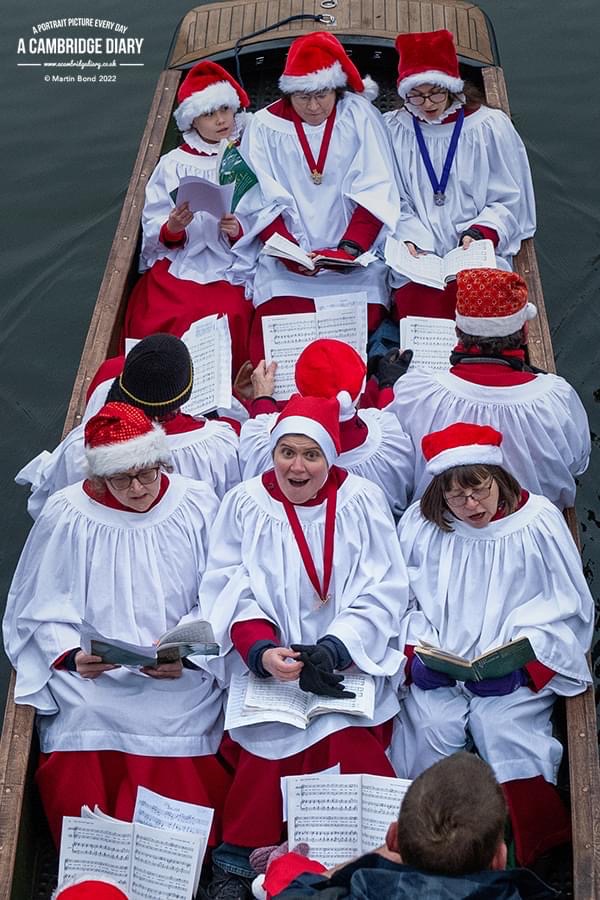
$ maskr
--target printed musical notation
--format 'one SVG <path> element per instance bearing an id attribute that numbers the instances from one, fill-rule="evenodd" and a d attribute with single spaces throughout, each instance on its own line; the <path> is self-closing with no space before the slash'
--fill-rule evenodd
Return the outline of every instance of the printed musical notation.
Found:
<path id="1" fill-rule="evenodd" d="M 274 396 L 275 400 L 286 400 L 297 391 L 294 375 L 296 362 L 304 348 L 318 338 L 333 338 L 350 344 L 365 358 L 367 337 L 367 295 L 363 292 L 314 298 L 316 312 L 263 317 L 262 324 L 266 363 L 277 361 Z"/>
<path id="2" fill-rule="evenodd" d="M 400 346 L 404 349 L 412 349 L 414 354 L 410 366 L 432 371 L 448 372 L 450 354 L 456 343 L 455 320 L 413 316 L 408 316 L 400 321 Z"/>
<path id="3" fill-rule="evenodd" d="M 330 867 L 382 845 L 390 823 L 397 819 L 401 803 L 410 783 L 404 779 L 364 775 L 323 775 L 291 776 L 287 778 L 288 827 L 290 846 L 303 840 L 309 844 L 311 857 Z"/>

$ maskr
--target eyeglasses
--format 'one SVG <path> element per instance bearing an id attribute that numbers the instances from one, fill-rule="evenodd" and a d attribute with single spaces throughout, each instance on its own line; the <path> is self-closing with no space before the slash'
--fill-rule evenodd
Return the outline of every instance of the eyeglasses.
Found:
<path id="1" fill-rule="evenodd" d="M 135 475 L 123 474 L 107 477 L 106 479 L 113 489 L 117 491 L 122 491 L 129 489 L 135 479 L 142 485 L 148 485 L 153 483 L 157 480 L 159 473 L 159 466 L 138 471 Z"/>
<path id="2" fill-rule="evenodd" d="M 427 94 L 421 94 L 407 95 L 405 99 L 409 104 L 416 106 L 422 106 L 428 98 L 432 103 L 436 104 L 441 102 L 447 98 L 448 94 L 448 90 L 441 90 L 443 91 L 438 91 Z"/>
<path id="3" fill-rule="evenodd" d="M 319 92 L 302 93 L 294 92 L 292 95 L 296 102 L 297 102 L 301 105 L 308 105 L 311 100 L 315 100 L 319 105 L 331 98 L 332 90 L 317 91 Z"/>
<path id="4" fill-rule="evenodd" d="M 492 479 L 487 486 L 472 491 L 468 494 L 461 493 L 452 495 L 444 494 L 447 505 L 457 508 L 461 508 L 465 506 L 468 500 L 472 500 L 475 502 L 479 502 L 486 499 L 490 496 L 492 489 L 494 483 Z"/>

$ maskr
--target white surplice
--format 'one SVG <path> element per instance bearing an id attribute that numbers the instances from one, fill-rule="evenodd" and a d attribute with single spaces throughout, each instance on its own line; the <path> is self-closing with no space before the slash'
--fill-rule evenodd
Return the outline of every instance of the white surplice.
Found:
<path id="1" fill-rule="evenodd" d="M 110 671 L 93 680 L 82 678 L 75 672 L 52 668 L 52 663 L 65 652 L 80 645 L 79 626 L 83 617 L 103 635 L 148 646 L 195 608 L 200 577 L 205 568 L 208 537 L 219 502 L 207 485 L 174 474 L 162 499 L 145 514 L 115 510 L 90 499 L 79 482 L 52 496 L 32 529 L 21 556 L 8 597 L 3 626 L 6 652 L 17 671 L 15 701 L 37 708 L 41 752 L 81 750 L 114 750 L 149 756 L 197 756 L 216 752 L 222 735 L 222 693 L 212 676 L 203 671 L 184 670 L 181 679 L 156 680 L 124 667 Z"/>
<path id="2" fill-rule="evenodd" d="M 532 494 L 519 510 L 479 530 L 452 517 L 453 532 L 445 532 L 422 516 L 418 502 L 409 507 L 398 527 L 401 545 L 410 576 L 411 608 L 403 621 L 402 640 L 416 646 L 422 639 L 435 646 L 470 659 L 514 639 L 528 636 L 538 660 L 556 673 L 538 695 L 525 686 L 505 697 L 477 698 L 462 686 L 424 691 L 412 686 L 400 709 L 392 746 L 392 760 L 398 774 L 410 778 L 444 755 L 463 747 L 465 726 L 472 724 L 473 738 L 501 781 L 532 777 L 541 773 L 547 781 L 555 781 L 560 757 L 560 745 L 552 736 L 550 717 L 553 696 L 572 696 L 582 692 L 591 681 L 586 655 L 593 635 L 594 603 L 583 574 L 580 556 L 561 513 L 546 498 Z"/>
<path id="3" fill-rule="evenodd" d="M 246 194 L 238 208 L 251 224 L 233 248 L 234 260 L 229 278 L 235 283 L 246 284 L 246 294 L 257 306 L 273 297 L 287 295 L 310 298 L 349 292 L 367 291 L 368 302 L 389 306 L 389 289 L 387 285 L 387 267 L 379 260 L 364 268 L 358 267 L 345 271 L 322 270 L 310 278 L 288 271 L 280 260 L 259 253 L 263 245 L 257 235 L 281 214 L 287 228 L 305 251 L 337 247 L 357 206 L 365 208 L 384 224 L 375 243 L 381 244 L 395 229 L 400 207 L 388 137 L 380 114 L 366 98 L 348 92 L 337 103 L 335 120 L 321 184 L 314 185 L 293 121 L 272 114 L 267 107 L 255 114 L 242 139 L 241 152 L 259 179 L 260 191 Z M 326 122 L 315 126 L 304 123 L 303 127 L 313 155 L 318 158 Z"/>
<path id="4" fill-rule="evenodd" d="M 586 412 L 575 390 L 562 377 L 552 374 L 540 374 L 527 383 L 506 387 L 486 386 L 467 381 L 451 373 L 429 373 L 413 367 L 394 384 L 394 400 L 385 408 L 397 416 L 404 430 L 410 435 L 417 451 L 415 459 L 415 499 L 421 496 L 430 480 L 425 471 L 425 460 L 420 450 L 422 437 L 430 432 L 441 430 L 457 421 L 491 425 L 503 434 L 502 450 L 506 467 L 528 491 L 545 495 L 560 508 L 573 506 L 575 498 L 575 477 L 587 469 L 591 448 L 589 425 Z"/>
<path id="5" fill-rule="evenodd" d="M 268 620 L 278 628 L 281 647 L 296 643 L 313 643 L 328 633 L 343 641 L 357 669 L 374 676 L 376 687 L 375 714 L 371 720 L 335 712 L 316 717 L 306 731 L 277 722 L 232 729 L 231 735 L 245 750 L 267 759 L 282 759 L 305 749 L 330 734 L 348 726 L 381 724 L 393 717 L 399 707 L 395 688 L 402 680 L 405 658 L 396 641 L 406 607 L 408 591 L 406 571 L 388 505 L 380 489 L 359 476 L 349 475 L 338 489 L 333 564 L 328 603 L 321 604 L 309 579 L 282 503 L 269 496 L 260 475 L 237 486 L 225 496 L 212 530 L 208 563 L 199 594 L 201 615 L 211 621 L 224 658 L 210 660 L 208 665 L 226 684 L 233 673 L 246 670 L 241 658 L 232 645 L 229 631 L 234 623 L 256 619 Z M 320 579 L 323 575 L 323 547 L 326 503 L 295 507 Z"/>
<path id="6" fill-rule="evenodd" d="M 525 148 L 511 121 L 502 111 L 483 106 L 464 118 L 463 125 L 445 193 L 445 205 L 436 205 L 433 198 L 433 189 L 419 150 L 411 114 L 405 109 L 385 113 L 384 120 L 389 132 L 395 157 L 399 191 L 412 207 L 412 215 L 403 215 L 396 236 L 399 240 L 412 242 L 420 248 L 442 256 L 457 246 L 460 235 L 471 226 L 477 224 L 493 228 L 500 236 L 496 252 L 498 268 L 511 269 L 513 256 L 518 252 L 522 240 L 534 235 L 536 222 L 534 196 L 530 170 Z M 455 123 L 430 124 L 419 120 L 425 143 L 437 178 L 441 177 Z M 395 288 L 404 285 L 408 279 L 394 272 L 391 280 Z"/>
<path id="7" fill-rule="evenodd" d="M 407 507 L 412 496 L 415 452 L 410 438 L 403 430 L 396 417 L 388 412 L 373 408 L 358 410 L 358 417 L 366 424 L 368 431 L 366 440 L 362 444 L 339 455 L 337 463 L 341 468 L 370 480 L 381 487 L 395 517 L 399 517 Z M 272 456 L 269 444 L 269 434 L 276 421 L 278 413 L 260 415 L 243 423 L 240 438 L 240 463 L 243 478 L 248 479 L 267 470 L 272 467 Z"/>

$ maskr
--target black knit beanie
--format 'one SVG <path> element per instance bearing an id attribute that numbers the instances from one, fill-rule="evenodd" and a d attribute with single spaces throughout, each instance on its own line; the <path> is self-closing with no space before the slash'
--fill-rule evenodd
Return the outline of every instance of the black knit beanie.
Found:
<path id="1" fill-rule="evenodd" d="M 142 410 L 151 418 L 157 418 L 178 410 L 189 399 L 193 384 L 193 365 L 188 349 L 182 341 L 173 335 L 162 333 L 157 333 L 143 339 L 127 354 L 123 373 L 113 381 L 106 402 L 119 401 L 131 404 Z"/>

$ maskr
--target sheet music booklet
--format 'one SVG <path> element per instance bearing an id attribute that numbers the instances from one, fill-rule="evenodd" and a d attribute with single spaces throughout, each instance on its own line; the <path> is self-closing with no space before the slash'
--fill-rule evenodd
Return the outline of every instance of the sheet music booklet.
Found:
<path id="1" fill-rule="evenodd" d="M 450 366 L 449 357 L 457 342 L 455 321 L 451 319 L 434 318 L 417 316 L 408 316 L 400 320 L 400 346 L 403 350 L 408 349 L 413 350 L 413 356 L 410 367 L 424 369 L 430 371 L 448 372 Z"/>
<path id="2" fill-rule="evenodd" d="M 214 639 L 214 634 L 210 623 L 199 619 L 179 624 L 165 633 L 151 646 L 138 645 L 104 636 L 89 623 L 83 620 L 80 627 L 81 646 L 84 652 L 100 656 L 105 663 L 135 667 L 152 666 L 158 663 L 171 662 L 194 655 L 204 655 L 213 656 L 219 654 L 219 646 Z"/>
<path id="3" fill-rule="evenodd" d="M 316 716 L 332 712 L 340 712 L 351 715 L 372 718 L 374 710 L 375 687 L 373 677 L 364 673 L 344 674 L 343 688 L 356 694 L 355 698 L 330 698 L 301 690 L 297 681 L 289 682 L 279 682 L 274 679 L 261 679 L 249 673 L 232 677 L 228 696 L 225 723 L 225 730 L 252 724 L 276 721 L 303 729 L 310 727 L 311 720 Z"/>
<path id="4" fill-rule="evenodd" d="M 392 269 L 416 282 L 435 288 L 443 290 L 447 282 L 456 278 L 457 272 L 464 269 L 483 268 L 497 268 L 496 259 L 492 240 L 474 240 L 466 250 L 461 247 L 455 248 L 442 257 L 428 252 L 413 258 L 404 241 L 388 237 L 385 246 L 385 261 Z"/>
<path id="5" fill-rule="evenodd" d="M 311 257 L 298 245 L 279 234 L 275 233 L 265 242 L 262 252 L 267 255 L 297 263 L 310 271 L 314 271 L 320 268 L 331 268 L 364 267 L 376 259 L 375 255 L 369 251 L 361 254 L 354 259 L 342 259 L 324 254 Z"/>
<path id="6" fill-rule="evenodd" d="M 366 775 L 318 775 L 291 776 L 286 779 L 287 785 L 288 839 L 290 847 L 300 842 L 308 842 L 311 857 L 330 867 L 371 851 L 384 844 L 388 827 L 392 821 L 396 821 L 403 798 L 411 782 L 400 778 Z"/>
<path id="7" fill-rule="evenodd" d="M 75 880 L 92 874 L 112 880 L 126 893 L 130 900 L 191 900 L 198 888 L 201 870 L 214 813 L 213 809 L 164 797 L 139 786 L 132 824 L 104 814 L 97 806 L 93 811 L 87 806 L 82 807 L 81 818 L 64 816 L 60 849 L 59 882 Z"/>
<path id="8" fill-rule="evenodd" d="M 266 363 L 277 362 L 275 381 L 274 400 L 287 400 L 297 389 L 295 382 L 295 366 L 298 358 L 307 345 L 320 338 L 333 338 L 349 344 L 366 360 L 367 327 L 367 294 L 363 292 L 355 292 L 347 294 L 323 296 L 314 299 L 316 312 L 268 316 L 262 319 L 263 337 Z"/>
<path id="9" fill-rule="evenodd" d="M 508 674 L 536 659 L 536 655 L 528 638 L 523 636 L 498 647 L 493 648 L 471 660 L 433 646 L 424 641 L 415 648 L 415 655 L 430 669 L 445 673 L 450 677 L 460 681 L 470 680 L 481 681 L 487 678 L 497 678 Z"/>

